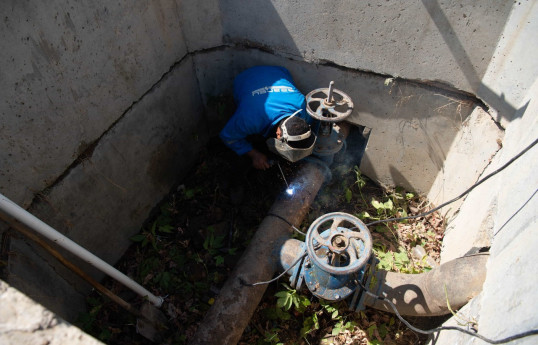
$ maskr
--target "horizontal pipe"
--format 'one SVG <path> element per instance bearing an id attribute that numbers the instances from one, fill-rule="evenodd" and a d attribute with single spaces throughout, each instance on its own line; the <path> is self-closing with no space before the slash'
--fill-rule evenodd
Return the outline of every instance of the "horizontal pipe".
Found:
<path id="1" fill-rule="evenodd" d="M 9 224 L 15 224 L 15 229 L 18 223 L 32 230 L 53 242 L 110 276 L 141 296 L 147 298 L 155 307 L 160 307 L 163 302 L 163 298 L 154 295 L 136 282 L 87 250 L 74 242 L 34 216 L 0 193 L 0 217 Z"/>
<path id="2" fill-rule="evenodd" d="M 451 309 L 459 309 L 480 293 L 486 274 L 486 263 L 489 256 L 485 253 L 455 259 L 435 268 L 428 272 L 419 274 L 408 274 L 384 271 L 384 270 L 375 271 L 375 276 L 368 288 L 371 293 L 384 297 L 394 303 L 400 314 L 410 316 L 433 316 L 449 314 Z M 302 252 L 301 241 L 290 239 L 282 245 L 280 269 L 284 270 L 290 267 Z M 376 309 L 393 313 L 393 309 L 385 302 L 367 295 L 364 301 L 365 305 Z"/>
<path id="3" fill-rule="evenodd" d="M 374 283 L 370 290 L 374 294 L 384 297 L 394 303 L 400 314 L 410 316 L 431 316 L 444 315 L 450 313 L 449 305 L 453 310 L 462 307 L 481 292 L 486 275 L 486 263 L 488 259 L 487 252 L 485 254 L 461 257 L 445 263 L 425 273 L 417 274 L 407 274 L 383 271 L 378 271 L 375 276 Z M 379 310 L 393 312 L 390 307 L 385 301 L 366 296 L 364 304 Z"/>
<path id="4" fill-rule="evenodd" d="M 248 286 L 244 284 L 266 281 L 272 278 L 280 261 L 280 249 L 285 241 L 290 237 L 292 230 L 288 223 L 274 216 L 267 216 L 261 223 L 249 245 L 227 280 L 215 302 L 199 326 L 190 344 L 237 344 L 243 332 L 264 294 L 267 285 Z M 321 165 L 306 162 L 289 185 L 295 193 L 290 196 L 286 192 L 282 192 L 274 203 L 269 212 L 285 219 L 296 226 L 302 221 L 324 180 L 324 172 Z"/>

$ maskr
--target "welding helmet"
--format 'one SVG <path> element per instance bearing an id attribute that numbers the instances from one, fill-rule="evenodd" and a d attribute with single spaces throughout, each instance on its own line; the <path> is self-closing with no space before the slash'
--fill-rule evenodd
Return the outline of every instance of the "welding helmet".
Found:
<path id="1" fill-rule="evenodd" d="M 287 118 L 280 124 L 281 136 L 279 139 L 275 138 L 270 138 L 265 141 L 270 151 L 279 155 L 291 162 L 295 162 L 311 154 L 313 150 L 316 139 L 316 137 L 309 126 L 304 119 L 294 116 L 302 110 L 298 110 L 294 114 Z M 301 125 L 298 126 L 306 130 L 301 133 L 289 134 L 293 123 Z"/>

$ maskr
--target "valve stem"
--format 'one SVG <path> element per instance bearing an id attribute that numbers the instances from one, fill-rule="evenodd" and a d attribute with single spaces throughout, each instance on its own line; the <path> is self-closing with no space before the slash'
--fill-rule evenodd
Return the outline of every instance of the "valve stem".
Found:
<path id="1" fill-rule="evenodd" d="M 333 91 L 334 81 L 331 81 L 329 85 L 328 96 L 326 100 L 327 105 L 328 104 L 331 104 L 333 100 L 332 98 Z"/>

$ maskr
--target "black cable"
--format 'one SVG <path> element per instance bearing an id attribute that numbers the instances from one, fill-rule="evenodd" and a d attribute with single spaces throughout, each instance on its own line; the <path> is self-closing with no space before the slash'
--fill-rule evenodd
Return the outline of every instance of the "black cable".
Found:
<path id="1" fill-rule="evenodd" d="M 478 181 L 462 193 L 456 197 L 426 212 L 417 215 L 404 217 L 392 218 L 382 220 L 378 220 L 365 225 L 369 226 L 381 223 L 394 221 L 398 221 L 410 219 L 414 219 L 426 216 L 460 199 L 464 196 L 470 192 L 475 188 L 487 180 L 503 170 L 510 165 L 516 160 L 538 143 L 538 139 L 537 139 L 502 166 Z"/>
<path id="2" fill-rule="evenodd" d="M 359 285 L 367 295 L 387 303 L 392 308 L 398 319 L 414 332 L 428 335 L 445 330 L 453 330 L 461 332 L 470 336 L 475 337 L 491 344 L 502 344 L 529 336 L 538 335 L 538 329 L 534 329 L 501 339 L 495 340 L 487 338 L 480 334 L 472 332 L 463 328 L 454 326 L 443 326 L 428 330 L 423 330 L 413 326 L 401 316 L 393 302 L 383 297 L 370 292 L 360 281 L 357 281 Z M 419 218 L 430 214 L 449 204 L 453 203 L 469 193 L 475 188 L 490 178 L 502 171 L 538 143 L 537 139 L 502 166 L 474 184 L 458 196 L 438 206 L 433 209 L 418 215 L 405 217 L 391 218 L 376 221 L 366 224 L 366 226 L 374 225 L 379 223 Z M 277 280 L 303 259 L 308 253 L 304 253 L 285 271 L 275 278 L 269 281 L 249 284 L 240 279 L 241 284 L 249 286 L 253 286 L 261 284 L 268 284 Z M 269 212 L 268 216 L 273 216 L 282 220 L 288 224 L 296 231 L 305 235 L 284 218 Z"/>
<path id="3" fill-rule="evenodd" d="M 289 271 L 301 261 L 307 254 L 306 252 L 298 258 L 292 265 L 283 272 L 276 277 L 268 281 L 263 282 L 249 283 L 248 283 L 241 278 L 238 279 L 240 279 L 240 283 L 245 286 L 254 286 L 258 285 L 269 284 L 279 279 L 280 278 Z"/>
<path id="4" fill-rule="evenodd" d="M 286 219 L 276 214 L 272 213 L 268 213 L 267 216 L 270 216 L 275 217 L 283 221 L 292 227 L 293 230 L 303 235 L 303 236 L 307 236 L 306 235 L 305 233 L 301 231 L 297 228 L 290 222 Z"/>
<path id="5" fill-rule="evenodd" d="M 417 328 L 413 326 L 401 316 L 393 302 L 381 296 L 375 294 L 371 292 L 364 286 L 362 282 L 357 281 L 362 290 L 368 295 L 374 298 L 382 301 L 387 303 L 392 308 L 398 319 L 414 332 L 428 335 L 437 332 L 444 330 L 455 330 L 480 339 L 488 343 L 493 344 L 502 344 L 518 339 L 534 335 L 538 335 L 538 329 L 531 330 L 507 337 L 502 339 L 494 340 L 487 338 L 480 334 L 472 332 L 463 328 L 454 326 L 443 326 L 428 330 L 424 330 Z"/>

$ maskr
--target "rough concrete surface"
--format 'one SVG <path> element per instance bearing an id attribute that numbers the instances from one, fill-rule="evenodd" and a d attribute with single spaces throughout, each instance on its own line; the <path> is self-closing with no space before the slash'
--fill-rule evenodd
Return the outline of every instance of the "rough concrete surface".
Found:
<path id="1" fill-rule="evenodd" d="M 428 199 L 433 205 L 438 205 L 459 195 L 476 182 L 501 147 L 504 131 L 495 124 L 491 116 L 478 106 L 462 124 L 459 132 L 448 150 L 448 154 L 443 163 L 442 171 L 438 174 L 432 187 L 428 193 Z M 464 199 L 460 199 L 452 204 L 444 210 L 443 214 L 450 218 L 455 214 Z"/>
<path id="2" fill-rule="evenodd" d="M 60 345 L 67 344 L 96 345 L 102 343 L 61 319 L 40 305 L 6 283 L 0 280 L 0 318 L 0 344 L 6 344 L 29 345 L 39 344 Z"/>
<path id="3" fill-rule="evenodd" d="M 513 2 L 494 2 L 426 1 L 389 2 L 382 0 L 364 2 L 348 1 L 292 1 L 282 0 L 272 1 L 257 0 L 248 2 L 234 1 L 221 1 L 223 31 L 229 42 L 248 40 L 266 46 L 280 53 L 302 58 L 315 63 L 321 60 L 328 60 L 343 66 L 411 79 L 436 80 L 473 93 L 477 90 L 508 18 Z"/>
<path id="4" fill-rule="evenodd" d="M 35 193 L 49 186 L 81 154 L 137 100 L 177 61 L 187 53 L 178 19 L 177 5 L 171 2 L 137 1 L 129 6 L 106 1 L 67 4 L 64 0 L 55 0 L 44 3 L 38 1 L 2 2 L 0 6 L 2 17 L 0 24 L 0 110 L 0 190 L 9 198 L 25 207 L 29 205 Z"/>
<path id="5" fill-rule="evenodd" d="M 173 184 L 184 177 L 195 160 L 200 148 L 205 144 L 207 132 L 198 95 L 181 91 L 198 89 L 190 58 L 179 65 L 119 121 L 115 127 L 102 138 L 90 157 L 70 171 L 58 186 L 52 190 L 30 209 L 35 216 L 45 220 L 51 226 L 107 262 L 114 263 L 119 259 L 131 243 L 129 237 L 140 230 L 140 226 L 151 210 L 169 191 Z M 44 305 L 68 319 L 76 315 L 78 309 L 59 305 L 58 298 L 69 299 L 74 295 L 82 293 L 77 297 L 83 301 L 83 293 L 88 291 L 88 284 L 76 283 L 70 292 L 63 280 L 79 282 L 74 278 L 52 259 L 45 260 L 40 256 L 33 255 L 33 249 L 13 238 L 12 246 L 18 254 L 11 259 L 9 268 L 13 286 L 17 287 L 25 285 L 24 279 L 34 271 L 41 272 L 34 280 L 41 281 L 36 287 L 43 285 L 52 286 L 59 284 L 65 288 L 60 295 L 56 293 L 56 288 L 47 289 L 26 287 L 26 291 L 33 298 L 33 293 L 41 295 L 39 299 Z M 83 263 L 78 264 L 98 277 L 103 277 Z M 64 278 L 56 280 L 54 270 L 62 271 Z M 131 207 L 114 207 L 128 204 Z M 103 193 L 94 193 L 98 189 Z"/>
<path id="6" fill-rule="evenodd" d="M 222 45 L 223 32 L 222 28 L 220 6 L 221 1 L 217 0 L 209 0 L 187 1 L 182 0 L 178 1 L 180 21 L 181 28 L 184 34 L 185 42 L 189 51 L 190 52 L 217 47 Z"/>
<path id="7" fill-rule="evenodd" d="M 538 200 L 536 196 L 538 189 L 538 176 L 536 172 L 536 162 L 538 162 L 538 147 L 535 146 L 495 177 L 471 193 L 462 206 L 458 216 L 468 220 L 474 212 L 476 220 L 468 222 L 458 222 L 458 227 L 447 233 L 444 240 L 443 260 L 447 254 L 452 255 L 462 248 L 468 248 L 473 239 L 474 228 L 477 222 L 487 222 L 492 237 L 488 270 L 482 293 L 478 314 L 480 318 L 478 326 L 479 332 L 490 339 L 500 339 L 533 329 L 538 329 L 538 320 L 535 307 L 538 303 L 538 295 L 536 288 L 538 277 L 536 268 L 538 239 L 537 231 L 538 227 Z M 517 114 L 518 120 L 512 122 L 506 130 L 502 148 L 497 155 L 488 170 L 497 169 L 538 138 L 538 119 L 536 115 L 538 103 L 534 96 L 538 90 L 538 81 L 533 85 L 523 103 L 528 105 L 521 114 Z M 535 344 L 537 340 L 536 335 L 511 342 L 515 344 Z M 434 344 L 443 345 L 456 343 L 454 336 L 447 335 Z M 467 340 L 461 344 L 481 344 L 485 342 Z M 465 230 L 472 232 L 468 237 Z M 487 205 L 496 205 L 488 209 Z"/>
<path id="8" fill-rule="evenodd" d="M 497 110 L 496 119 L 504 128 L 513 120 L 517 113 L 521 114 L 519 108 L 527 106 L 522 101 L 527 95 L 533 84 L 538 77 L 538 65 L 536 61 L 536 53 L 529 44 L 536 41 L 536 32 L 538 32 L 538 1 L 518 1 L 513 7 L 498 44 L 476 95 Z"/>
<path id="9" fill-rule="evenodd" d="M 504 337 L 532 329 L 538 329 L 538 319 L 535 307 L 538 303 L 538 293 L 536 289 L 538 278 L 536 266 L 538 259 L 538 196 L 538 175 L 536 171 L 538 159 L 538 147 L 535 146 L 501 173 L 498 189 L 498 206 L 493 221 L 494 225 L 493 230 L 494 237 L 491 249 L 491 258 L 484 287 L 481 314 L 481 330 L 495 338 Z M 535 81 L 526 98 L 522 99 L 522 104 L 528 104 L 523 113 L 517 115 L 520 121 L 513 121 L 507 129 L 503 148 L 500 159 L 504 163 L 517 154 L 524 148 L 538 138 L 538 101 L 535 96 L 538 91 L 538 81 Z M 537 336 L 521 339 L 518 344 L 535 344 L 538 340 Z"/>

